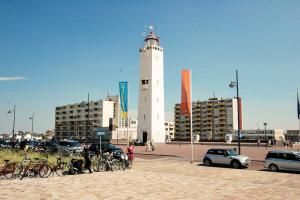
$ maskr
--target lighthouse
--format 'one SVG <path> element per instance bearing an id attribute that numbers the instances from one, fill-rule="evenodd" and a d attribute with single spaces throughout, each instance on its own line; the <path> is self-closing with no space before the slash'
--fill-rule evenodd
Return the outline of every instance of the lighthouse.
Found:
<path id="1" fill-rule="evenodd" d="M 139 91 L 138 120 L 138 139 L 144 143 L 152 140 L 157 143 L 165 143 L 165 134 L 164 123 L 165 119 L 164 112 L 164 80 L 163 57 L 163 49 L 160 45 L 160 38 L 155 34 L 151 28 L 149 34 L 145 37 L 143 46 L 140 50 L 140 68 Z"/>

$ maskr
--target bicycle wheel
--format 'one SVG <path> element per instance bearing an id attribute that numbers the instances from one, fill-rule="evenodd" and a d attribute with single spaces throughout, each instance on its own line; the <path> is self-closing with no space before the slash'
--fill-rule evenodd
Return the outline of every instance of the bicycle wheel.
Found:
<path id="1" fill-rule="evenodd" d="M 13 173 L 13 177 L 11 178 L 15 179 L 19 177 L 19 179 L 23 171 L 23 166 L 20 164 L 18 164 L 15 169 Z"/>
<path id="2" fill-rule="evenodd" d="M 131 169 L 132 167 L 132 161 L 128 161 L 128 167 L 126 168 Z"/>
<path id="3" fill-rule="evenodd" d="M 54 168 L 57 175 L 60 176 L 65 176 L 68 172 L 68 165 L 65 163 L 61 163 L 59 164 Z"/>
<path id="4" fill-rule="evenodd" d="M 3 169 L 3 172 L 2 173 L 7 179 L 11 179 L 13 176 L 14 171 L 16 167 L 16 163 L 11 163 L 7 164 Z"/>
<path id="5" fill-rule="evenodd" d="M 127 166 L 125 165 L 127 165 L 125 160 L 124 162 L 123 160 L 122 165 L 122 169 L 123 171 L 126 170 Z"/>
<path id="6" fill-rule="evenodd" d="M 98 172 L 98 168 L 97 165 L 98 167 L 98 162 L 97 161 L 93 161 L 92 164 L 92 168 L 94 172 Z"/>
<path id="7" fill-rule="evenodd" d="M 114 171 L 120 170 L 121 168 L 120 162 L 118 160 L 114 160 L 110 163 L 111 165 L 111 170 Z"/>
<path id="8" fill-rule="evenodd" d="M 102 172 L 106 170 L 106 163 L 103 161 L 99 161 L 97 164 L 97 172 Z"/>
<path id="9" fill-rule="evenodd" d="M 38 170 L 38 173 L 40 177 L 45 178 L 49 177 L 51 173 L 52 169 L 51 168 L 48 164 L 43 164 L 45 165 L 41 165 Z"/>

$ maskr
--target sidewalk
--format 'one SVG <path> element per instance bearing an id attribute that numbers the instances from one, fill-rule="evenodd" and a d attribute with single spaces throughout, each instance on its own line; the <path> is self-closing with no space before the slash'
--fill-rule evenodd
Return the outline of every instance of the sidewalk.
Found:
<path id="1" fill-rule="evenodd" d="M 184 158 L 187 161 L 191 159 L 191 145 L 189 144 L 183 144 L 181 143 L 175 144 L 171 143 L 173 144 L 156 144 L 155 147 L 155 151 L 147 152 L 145 150 L 146 146 L 136 146 L 134 151 L 136 155 L 146 155 L 172 157 Z M 297 149 L 295 148 L 277 147 L 268 147 L 267 150 L 265 146 L 243 146 L 245 145 L 241 146 L 241 154 L 249 156 L 252 160 L 261 161 L 263 161 L 269 150 L 282 150 L 297 151 Z M 214 145 L 208 145 L 195 144 L 194 146 L 193 144 L 194 158 L 195 160 L 200 159 L 204 156 L 208 149 L 213 148 L 233 148 L 238 146 L 225 146 L 220 144 Z M 126 149 L 124 146 L 120 146 L 125 150 Z"/>

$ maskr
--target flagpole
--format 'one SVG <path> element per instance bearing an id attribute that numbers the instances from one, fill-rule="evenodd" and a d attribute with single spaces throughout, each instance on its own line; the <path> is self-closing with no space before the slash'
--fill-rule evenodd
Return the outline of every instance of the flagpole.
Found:
<path id="1" fill-rule="evenodd" d="M 129 147 L 129 136 L 128 138 L 129 130 L 129 83 L 127 80 L 127 144 Z"/>
<path id="2" fill-rule="evenodd" d="M 298 89 L 300 88 L 297 88 L 297 112 L 299 124 L 299 128 L 298 139 L 297 137 L 299 143 L 300 139 L 300 106 L 299 102 Z"/>
<path id="3" fill-rule="evenodd" d="M 192 101 L 193 103 L 192 96 L 192 72 L 190 69 L 190 93 L 191 97 L 190 102 L 191 105 L 190 106 L 191 111 L 190 112 L 190 128 L 191 134 L 190 132 L 191 136 L 191 162 L 192 164 L 194 159 L 193 144 L 193 125 L 192 127 L 193 121 L 192 122 L 193 116 L 193 110 L 192 105 L 193 107 Z"/>

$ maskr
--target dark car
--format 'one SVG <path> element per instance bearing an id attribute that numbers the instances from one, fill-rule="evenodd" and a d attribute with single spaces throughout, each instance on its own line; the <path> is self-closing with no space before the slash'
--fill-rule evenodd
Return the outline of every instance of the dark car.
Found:
<path id="1" fill-rule="evenodd" d="M 0 140 L 0 147 L 5 148 L 10 147 L 9 143 L 4 140 Z"/>
<path id="2" fill-rule="evenodd" d="M 24 149 L 26 145 L 30 146 L 32 148 L 39 146 L 41 144 L 37 141 L 33 140 L 24 140 L 20 142 L 19 147 L 22 151 Z"/>
<path id="3" fill-rule="evenodd" d="M 124 152 L 123 151 L 121 148 L 117 147 L 114 145 L 110 143 L 104 143 L 106 144 L 101 144 L 102 153 L 103 153 L 107 152 L 112 153 L 112 152 L 118 155 Z M 99 146 L 101 145 L 97 144 L 91 144 L 89 148 L 89 151 L 95 154 L 98 154 L 99 152 L 100 147 Z"/>

